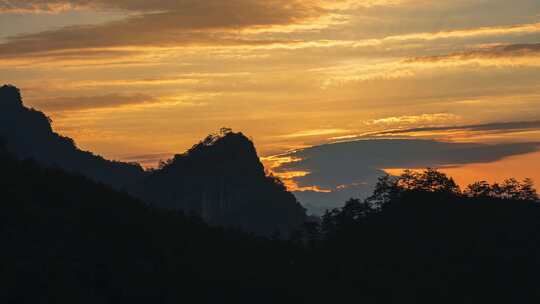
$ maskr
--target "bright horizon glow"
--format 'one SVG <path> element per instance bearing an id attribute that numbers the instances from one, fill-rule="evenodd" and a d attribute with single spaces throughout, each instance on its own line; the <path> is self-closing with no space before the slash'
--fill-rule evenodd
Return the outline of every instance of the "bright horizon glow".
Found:
<path id="1" fill-rule="evenodd" d="M 495 162 L 487 163 L 476 163 L 454 166 L 442 167 L 437 169 L 453 178 L 462 189 L 466 189 L 467 186 L 475 182 L 482 181 L 486 181 L 490 183 L 500 183 L 509 178 L 515 178 L 519 180 L 530 178 L 534 181 L 537 186 L 540 182 L 540 162 L 537 161 L 540 159 L 540 152 L 535 152 L 522 155 L 507 157 Z M 384 169 L 384 171 L 391 175 L 399 175 L 403 173 L 406 168 L 400 169 L 395 168 L 393 169 Z M 423 170 L 419 168 L 408 168 L 414 170 Z"/>

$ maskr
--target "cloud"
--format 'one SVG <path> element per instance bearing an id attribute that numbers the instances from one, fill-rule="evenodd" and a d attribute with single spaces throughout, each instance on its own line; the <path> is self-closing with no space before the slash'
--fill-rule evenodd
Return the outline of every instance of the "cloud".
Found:
<path id="1" fill-rule="evenodd" d="M 525 154 L 537 151 L 540 147 L 540 143 L 481 144 L 473 143 L 454 143 L 431 140 L 403 139 L 370 139 L 321 145 L 295 151 L 279 156 L 275 163 L 279 166 L 273 169 L 278 175 L 289 172 L 306 172 L 292 177 L 291 179 L 298 189 L 306 189 L 315 188 L 330 191 L 325 193 L 317 193 L 317 191 L 301 191 L 295 192 L 300 201 L 306 205 L 313 212 L 320 213 L 325 209 L 339 206 L 347 198 L 369 195 L 378 177 L 384 174 L 384 169 L 395 168 L 411 168 L 442 167 L 476 163 L 488 163 L 497 161 L 509 156 Z M 279 157 L 283 157 L 287 161 L 280 163 Z"/>
<path id="2" fill-rule="evenodd" d="M 466 142 L 447 142 L 434 139 L 423 139 L 395 138 L 401 136 L 416 136 L 423 132 L 429 133 L 434 138 L 436 134 L 452 133 L 501 134 L 515 134 L 515 132 L 540 131 L 540 121 L 515 121 L 480 124 L 431 127 L 418 127 L 366 133 L 358 136 L 343 136 L 340 142 L 318 145 L 267 158 L 267 164 L 295 193 L 297 197 L 311 212 L 320 214 L 327 209 L 337 207 L 350 197 L 364 197 L 370 194 L 378 177 L 385 173 L 385 169 L 404 168 L 423 168 L 428 167 L 449 168 L 472 164 L 486 164 L 495 162 L 507 157 L 531 153 L 540 150 L 540 142 L 527 141 L 504 143 L 486 144 Z M 386 118 L 369 122 L 385 125 L 419 120 L 423 115 Z"/>
<path id="3" fill-rule="evenodd" d="M 389 44 L 397 44 L 405 42 L 442 40 L 447 39 L 463 39 L 484 37 L 497 36 L 503 36 L 535 34 L 540 32 L 540 22 L 535 23 L 527 23 L 510 25 L 478 27 L 463 29 L 428 32 L 415 32 L 392 35 L 388 35 L 381 38 L 362 39 L 354 41 L 350 41 L 350 46 L 359 48 L 371 46 L 377 46 Z M 515 48 L 521 48 L 518 44 Z M 508 50 L 513 49 L 510 46 Z M 526 47 L 526 44 L 521 46 Z"/>
<path id="4" fill-rule="evenodd" d="M 0 0 L 0 13 L 19 13 L 17 14 L 26 13 L 55 13 L 65 11 L 75 10 L 81 8 L 82 1 L 60 1 L 52 0 L 48 1 L 44 0 L 32 0 L 28 1 L 22 0 L 21 1 L 15 0 Z"/>
<path id="5" fill-rule="evenodd" d="M 407 63 L 420 62 L 432 62 L 454 61 L 458 60 L 463 61 L 477 59 L 496 59 L 503 58 L 526 57 L 540 56 L 540 43 L 535 44 L 513 44 L 503 45 L 487 46 L 482 48 L 443 55 L 418 57 L 406 60 Z"/>
<path id="6" fill-rule="evenodd" d="M 253 4 L 269 8 L 278 5 L 282 7 L 298 8 L 300 3 L 305 7 L 322 8 L 332 10 L 350 9 L 360 7 L 387 6 L 396 5 L 407 1 L 401 0 L 365 0 L 361 1 L 349 0 L 275 0 L 271 1 L 253 0 L 231 0 L 227 1 L 215 0 L 163 0 L 159 1 L 153 0 L 117 0 L 113 1 L 105 0 L 2 0 L 0 3 L 0 12 L 36 13 L 43 12 L 55 12 L 82 9 L 117 9 L 142 12 L 151 12 L 169 10 L 186 10 L 191 11 L 216 8 L 217 7 L 249 7 Z"/>
<path id="7" fill-rule="evenodd" d="M 121 20 L 91 25 L 77 25 L 35 33 L 7 37 L 0 46 L 0 56 L 4 62 L 9 57 L 20 58 L 42 54 L 46 57 L 69 59 L 69 51 L 76 53 L 88 49 L 103 52 L 100 57 L 125 56 L 120 52 L 128 47 L 131 52 L 148 52 L 150 47 L 163 49 L 178 47 L 240 47 L 248 49 L 274 48 L 287 49 L 339 47 L 354 50 L 373 48 L 384 50 L 394 48 L 406 42 L 411 43 L 452 38 L 469 38 L 504 35 L 522 35 L 540 32 L 540 23 L 535 23 L 485 27 L 429 32 L 417 32 L 389 35 L 378 38 L 339 40 L 344 36 L 338 35 L 336 40 L 315 39 L 311 36 L 297 37 L 272 35 L 278 33 L 317 31 L 333 26 L 348 23 L 359 6 L 366 10 L 379 6 L 392 7 L 402 4 L 419 5 L 419 1 L 407 0 L 377 0 L 363 1 L 341 0 L 229 0 L 176 0 L 154 1 L 126 0 L 113 1 L 97 0 L 27 0 L 7 1 L 0 1 L 0 11 L 18 10 L 32 12 L 81 9 L 125 12 L 127 17 Z M 411 75 L 411 71 L 400 70 L 390 73 L 384 71 L 372 77 L 402 77 Z M 82 57 L 91 60 L 97 56 Z"/>
<path id="8" fill-rule="evenodd" d="M 315 185 L 326 188 L 335 188 L 339 186 L 355 182 L 362 182 L 364 177 L 369 177 L 380 172 L 384 168 L 400 168 L 404 167 L 417 168 L 432 166 L 436 167 L 459 164 L 493 162 L 508 156 L 536 151 L 539 143 L 522 143 L 493 145 L 470 143 L 449 143 L 430 140 L 390 139 L 372 139 L 321 145 L 299 150 L 285 155 L 298 160 L 289 163 L 285 163 L 274 169 L 278 172 L 295 171 L 307 171 L 311 173 L 294 179 L 302 186 L 310 186 Z"/>
<path id="9" fill-rule="evenodd" d="M 142 56 L 141 52 L 133 49 L 117 49 L 111 48 L 107 49 L 93 48 L 79 49 L 59 50 L 29 53 L 27 54 L 18 54 L 13 52 L 9 52 L 0 58 L 0 62 L 5 69 L 9 67 L 21 69 L 25 68 L 29 69 L 42 67 L 53 66 L 57 68 L 74 67 L 83 66 L 87 67 L 98 66 L 109 66 L 120 65 L 124 66 L 137 65 L 146 65 L 156 63 Z"/>
<path id="10" fill-rule="evenodd" d="M 382 118 L 371 120 L 366 122 L 366 124 L 371 125 L 380 125 L 403 124 L 412 124 L 433 123 L 437 122 L 438 123 L 448 121 L 454 121 L 460 118 L 458 115 L 446 113 L 436 113 L 432 114 L 411 115 L 399 116 L 395 116 Z"/>
<path id="11" fill-rule="evenodd" d="M 379 131 L 366 132 L 359 134 L 351 134 L 343 136 L 338 136 L 330 138 L 330 140 L 344 142 L 354 140 L 376 139 L 383 138 L 408 138 L 413 137 L 417 138 L 438 139 L 444 138 L 456 141 L 464 140 L 469 142 L 471 138 L 479 139 L 483 136 L 491 134 L 508 135 L 512 136 L 520 132 L 540 132 L 540 121 L 496 122 L 492 123 L 465 125 L 447 125 L 398 128 L 399 125 L 418 124 L 440 124 L 446 121 L 461 118 L 452 114 L 444 115 L 439 117 L 437 114 L 422 114 L 424 115 L 390 117 L 366 121 L 366 125 L 385 126 L 387 130 Z M 394 125 L 392 130 L 387 128 Z"/>
<path id="12" fill-rule="evenodd" d="M 424 74 L 453 71 L 457 68 L 469 68 L 476 71 L 480 67 L 489 68 L 510 67 L 514 68 L 525 67 L 535 68 L 540 66 L 540 44 L 508 44 L 504 45 L 492 45 L 465 51 L 441 55 L 414 57 L 402 59 L 391 59 L 380 61 L 376 61 L 368 65 L 364 61 L 350 62 L 333 66 L 316 69 L 312 70 L 323 75 L 322 88 L 327 89 L 335 87 L 340 87 L 349 83 L 355 83 L 376 80 L 388 80 L 417 77 Z M 540 32 L 540 23 L 538 28 Z"/>
<path id="13" fill-rule="evenodd" d="M 429 32 L 405 34 L 386 37 L 385 40 L 405 41 L 408 40 L 431 40 L 455 38 L 466 38 L 501 35 L 520 35 L 540 32 L 540 23 L 528 23 L 526 24 L 520 24 L 501 26 L 496 26 L 480 27 L 467 29 L 451 30 L 435 32 Z"/>
<path id="14" fill-rule="evenodd" d="M 111 108 L 128 105 L 154 103 L 158 102 L 158 100 L 151 96 L 143 94 L 128 95 L 108 94 L 109 95 L 93 96 L 56 97 L 46 98 L 37 98 L 32 100 L 32 105 L 42 110 L 49 111 L 70 111 L 104 108 Z"/>
<path id="15" fill-rule="evenodd" d="M 19 55 L 62 50 L 89 48 L 100 48 L 130 46 L 154 46 L 257 45 L 276 42 L 272 40 L 243 39 L 240 31 L 253 30 L 278 31 L 287 31 L 282 27 L 299 26 L 303 30 L 310 29 L 310 25 L 317 28 L 334 22 L 332 15 L 339 19 L 339 11 L 347 6 L 349 1 L 337 1 L 332 6 L 330 1 L 314 0 L 276 0 L 272 1 L 234 0 L 224 1 L 220 0 L 140 1 L 101 1 L 97 0 L 63 1 L 6 1 L 0 2 L 0 10 L 18 9 L 23 10 L 71 7 L 89 7 L 95 9 L 118 9 L 132 12 L 126 19 L 95 25 L 77 25 L 36 33 L 8 37 L 6 42 L 0 45 L 0 54 L 4 56 L 9 55 Z"/>
<path id="16" fill-rule="evenodd" d="M 267 40 L 249 40 L 241 38 L 233 34 L 228 35 L 214 31 L 200 31 L 194 28 L 185 29 L 178 25 L 167 25 L 167 19 L 171 22 L 180 17 L 165 13 L 141 17 L 133 17 L 123 21 L 117 21 L 102 25 L 82 26 L 71 26 L 60 29 L 8 38 L 8 42 L 0 44 L 0 53 L 4 56 L 12 56 L 19 57 L 39 53 L 63 50 L 75 50 L 85 48 L 99 48 L 103 49 L 115 47 L 132 46 L 154 46 L 169 47 L 181 45 L 186 46 L 202 46 L 221 45 L 225 46 L 244 45 L 251 45 L 255 46 L 265 44 L 284 43 L 283 41 Z"/>
<path id="17" fill-rule="evenodd" d="M 469 125 L 455 126 L 427 127 L 414 128 L 390 130 L 379 132 L 367 133 L 362 136 L 376 136 L 395 135 L 411 133 L 426 132 L 457 131 L 456 130 L 464 131 L 503 132 L 515 131 L 532 130 L 540 130 L 540 121 L 523 121 L 519 122 L 497 122 L 493 123 Z"/>
<path id="18" fill-rule="evenodd" d="M 312 130 L 306 130 L 293 133 L 279 136 L 279 137 L 284 138 L 294 138 L 309 137 L 325 135 L 332 135 L 337 134 L 350 133 L 351 131 L 350 130 L 342 129 L 314 129 Z"/>
<path id="19" fill-rule="evenodd" d="M 0 1 L 0 12 L 19 11 L 58 11 L 78 9 L 103 10 L 118 10 L 126 12 L 127 17 L 122 20 L 93 25 L 77 25 L 41 32 L 7 37 L 6 42 L 0 45 L 0 55 L 5 56 L 25 56 L 38 53 L 89 48 L 107 48 L 153 46 L 165 47 L 184 46 L 253 46 L 276 45 L 286 48 L 289 43 L 293 48 L 325 46 L 329 43 L 314 44 L 296 40 L 279 40 L 250 35 L 248 33 L 286 32 L 318 30 L 331 26 L 348 22 L 349 14 L 359 7 L 368 8 L 380 6 L 393 6 L 414 1 L 382 0 L 361 1 L 341 0 L 275 0 L 271 1 L 257 0 L 180 0 L 150 1 L 128 0 L 113 1 L 95 0 L 32 0 L 10 1 Z M 353 48 L 390 44 L 398 44 L 404 41 L 426 41 L 453 38 L 469 38 L 502 35 L 520 35 L 540 32 L 540 23 L 497 26 L 430 32 L 407 33 L 377 38 L 336 42 L 343 46 Z"/>

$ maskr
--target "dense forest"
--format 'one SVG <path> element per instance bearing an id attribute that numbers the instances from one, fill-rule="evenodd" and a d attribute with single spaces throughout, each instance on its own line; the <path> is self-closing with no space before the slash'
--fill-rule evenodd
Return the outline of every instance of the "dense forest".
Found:
<path id="1" fill-rule="evenodd" d="M 318 262 L 318 287 L 322 289 L 331 286 L 337 289 L 326 295 L 329 301 L 336 296 L 344 299 L 358 297 L 369 303 L 396 302 L 474 303 L 491 301 L 520 302 L 537 299 L 540 295 L 536 280 L 540 267 L 540 207 L 537 194 L 530 180 L 520 182 L 510 178 L 501 184 L 476 183 L 461 191 L 452 179 L 434 169 L 428 169 L 422 172 L 407 171 L 398 177 L 387 176 L 381 177 L 372 196 L 363 201 L 356 199 L 349 200 L 343 208 L 326 212 L 320 223 L 308 223 L 300 237 Z"/>
<path id="2" fill-rule="evenodd" d="M 42 167 L 30 160 L 18 161 L 2 148 L 0 186 L 2 193 L 0 237 L 3 245 L 0 255 L 2 266 L 0 297 L 6 303 L 174 303 L 185 301 L 200 303 L 232 302 L 239 303 L 334 303 L 354 299 L 366 303 L 395 302 L 456 302 L 465 303 L 492 300 L 530 300 L 538 297 L 536 280 L 540 265 L 540 208 L 537 195 L 529 181 L 519 182 L 511 180 L 499 185 L 475 184 L 462 192 L 451 179 L 433 169 L 420 173 L 408 172 L 399 177 L 386 176 L 381 179 L 372 197 L 365 200 L 351 199 L 343 208 L 327 212 L 320 222 L 308 222 L 287 240 L 259 237 L 236 230 L 209 226 L 198 217 L 152 207 L 123 193 L 79 175 Z"/>
<path id="3" fill-rule="evenodd" d="M 292 277 L 281 277 L 300 254 L 292 243 L 258 238 L 243 232 L 208 226 L 199 218 L 172 211 L 153 208 L 123 193 L 79 175 L 65 173 L 58 169 L 44 169 L 32 161 L 18 161 L 4 152 L 0 156 L 2 171 L 0 178 L 1 199 L 0 210 L 0 238 L 2 242 L 0 287 L 0 303 L 177 303 L 186 299 L 195 299 L 199 302 L 214 303 L 223 298 L 247 303 L 263 294 L 260 303 L 278 301 L 272 295 L 288 294 L 278 290 L 290 287 Z"/>

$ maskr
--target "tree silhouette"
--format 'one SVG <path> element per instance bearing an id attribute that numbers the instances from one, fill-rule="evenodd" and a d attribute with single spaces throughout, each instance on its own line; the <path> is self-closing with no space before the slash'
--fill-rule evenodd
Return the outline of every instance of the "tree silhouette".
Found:
<path id="1" fill-rule="evenodd" d="M 533 182 L 530 178 L 526 178 L 521 182 L 513 178 L 505 180 L 502 184 L 497 183 L 491 184 L 484 181 L 474 183 L 468 186 L 464 193 L 464 195 L 471 197 L 495 198 L 512 200 L 531 201 L 538 201 L 539 198 Z"/>
<path id="2" fill-rule="evenodd" d="M 417 191 L 436 192 L 455 193 L 459 193 L 460 191 L 459 187 L 452 178 L 449 177 L 445 174 L 433 168 L 428 168 L 422 172 L 418 172 L 407 170 L 398 178 L 397 187 L 406 191 Z"/>

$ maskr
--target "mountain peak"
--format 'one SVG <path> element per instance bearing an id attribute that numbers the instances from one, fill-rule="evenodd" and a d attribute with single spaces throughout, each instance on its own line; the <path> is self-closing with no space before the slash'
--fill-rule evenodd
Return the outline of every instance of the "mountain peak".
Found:
<path id="1" fill-rule="evenodd" d="M 130 189 L 132 194 L 159 207 L 182 210 L 185 212 L 198 214 L 207 222 L 213 224 L 238 227 L 258 234 L 269 235 L 276 231 L 287 233 L 302 223 L 305 218 L 305 210 L 291 193 L 287 191 L 279 181 L 274 178 L 267 176 L 252 141 L 242 133 L 236 133 L 229 129 L 222 129 L 220 133 L 209 135 L 183 154 L 177 155 L 158 170 L 154 171 Z"/>
<path id="2" fill-rule="evenodd" d="M 20 92 L 20 90 L 16 87 L 12 85 L 4 85 L 0 87 L 0 107 L 3 108 L 13 109 L 17 108 L 21 108 L 23 107 L 22 98 Z"/>
<path id="3" fill-rule="evenodd" d="M 183 168 L 191 164 L 196 163 L 200 166 L 199 170 L 204 171 L 207 169 L 212 171 L 217 169 L 224 170 L 234 167 L 235 171 L 245 169 L 252 173 L 258 172 L 259 173 L 265 171 L 259 159 L 253 142 L 241 132 L 234 132 L 230 129 L 222 128 L 218 134 L 210 134 L 183 154 L 176 155 L 173 159 L 166 163 L 163 169 L 168 170 Z"/>
<path id="4" fill-rule="evenodd" d="M 106 160 L 90 152 L 81 150 L 76 146 L 74 140 L 54 132 L 51 125 L 51 121 L 44 113 L 34 109 L 23 106 L 20 90 L 16 87 L 11 85 L 2 85 L 0 89 L 0 141 L 4 143 L 6 149 L 20 159 L 31 158 L 46 166 L 56 166 L 68 171 L 81 173 L 95 180 L 120 188 L 135 181 L 145 175 L 141 166 Z"/>
<path id="5" fill-rule="evenodd" d="M 191 148 L 187 153 L 194 154 L 200 152 L 206 148 L 210 147 L 218 149 L 226 149 L 236 147 L 243 147 L 249 150 L 255 150 L 253 142 L 242 133 L 240 132 L 235 132 L 228 128 L 222 128 L 218 134 L 213 134 L 209 135 L 203 140 Z"/>

